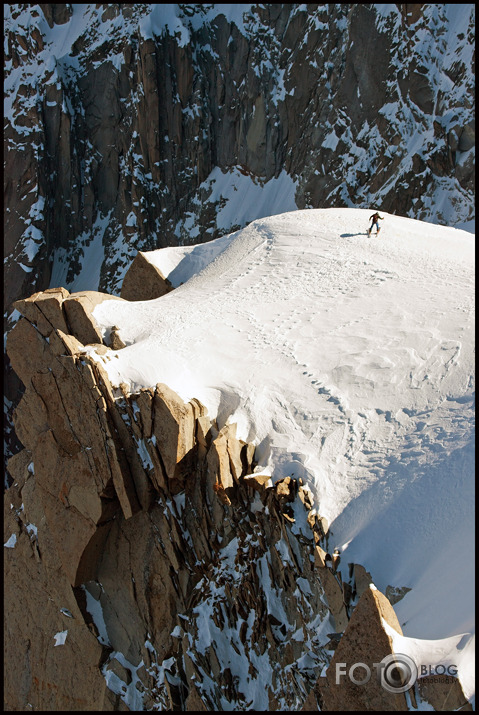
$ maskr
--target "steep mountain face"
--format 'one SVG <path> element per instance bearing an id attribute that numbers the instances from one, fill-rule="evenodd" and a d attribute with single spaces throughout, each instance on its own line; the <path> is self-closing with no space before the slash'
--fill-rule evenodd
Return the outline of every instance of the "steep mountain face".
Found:
<path id="1" fill-rule="evenodd" d="M 269 476 L 253 475 L 254 447 L 236 438 L 234 424 L 219 431 L 198 400 L 186 404 L 164 384 L 134 395 L 115 395 L 105 371 L 85 353 L 82 342 L 96 326 L 89 309 L 96 294 L 82 295 L 60 290 L 38 294 L 18 305 L 25 315 L 9 335 L 8 348 L 14 366 L 27 388 L 17 411 L 16 426 L 26 448 L 9 463 L 16 484 L 6 495 L 7 530 L 13 529 L 7 553 L 7 620 L 8 704 L 15 709 L 106 709 L 118 709 L 120 698 L 132 709 L 260 709 L 279 703 L 295 708 L 301 705 L 331 653 L 320 644 L 322 630 L 343 631 L 348 621 L 341 579 L 325 566 L 323 549 L 318 545 L 328 526 L 312 512 L 309 490 L 289 477 L 272 487 Z M 41 625 L 30 600 L 19 597 L 23 589 L 35 591 L 35 608 L 43 610 Z M 74 671 L 80 673 L 81 685 L 68 688 Z M 96 347 L 110 353 L 100 339 Z"/>
<path id="2" fill-rule="evenodd" d="M 474 6 L 337 4 L 333 5 L 122 5 L 18 4 L 5 7 L 5 207 L 5 328 L 8 332 L 19 315 L 12 310 L 13 301 L 50 286 L 118 292 L 127 267 L 138 250 L 207 241 L 265 215 L 296 208 L 375 205 L 389 212 L 457 226 L 472 220 L 474 188 L 473 61 Z M 7 413 L 20 386 L 9 373 Z"/>
<path id="3" fill-rule="evenodd" d="M 114 389 L 104 368 L 91 355 L 92 349 L 113 361 L 117 354 L 103 340 L 91 312 L 98 301 L 123 299 L 92 292 L 70 294 L 64 289 L 51 289 L 16 304 L 23 316 L 8 336 L 8 354 L 26 389 L 16 413 L 16 428 L 25 448 L 8 462 L 14 485 L 5 493 L 5 705 L 11 710 L 407 710 L 411 704 L 441 710 L 446 699 L 451 708 L 471 709 L 455 677 L 439 691 L 423 679 L 403 690 L 386 690 L 374 677 L 364 688 L 336 679 L 336 663 L 380 662 L 393 656 L 393 638 L 403 633 L 389 600 L 371 584 L 371 576 L 360 564 L 350 564 L 348 580 L 342 578 L 336 557 L 328 558 L 328 523 L 312 509 L 311 491 L 300 479 L 284 478 L 273 484 L 269 476 L 255 472 L 255 447 L 237 438 L 234 423 L 219 429 L 198 399 L 185 403 L 164 383 L 130 394 L 125 383 Z M 392 604 L 402 596 L 395 592 Z"/>
<path id="4" fill-rule="evenodd" d="M 104 251 L 96 256 L 99 283 L 82 288 L 118 291 L 127 261 L 137 250 L 209 240 L 246 222 L 236 205 L 227 225 L 219 225 L 218 210 L 231 198 L 219 194 L 221 175 L 233 183 L 242 177 L 261 187 L 284 176 L 297 207 L 379 206 L 386 211 L 452 225 L 472 219 L 473 161 L 473 48 L 474 6 L 408 5 L 237 5 L 226 11 L 210 5 L 15 5 L 6 9 L 6 208 L 6 303 L 49 285 L 54 267 L 62 266 L 65 288 L 70 286 L 97 235 Z"/>

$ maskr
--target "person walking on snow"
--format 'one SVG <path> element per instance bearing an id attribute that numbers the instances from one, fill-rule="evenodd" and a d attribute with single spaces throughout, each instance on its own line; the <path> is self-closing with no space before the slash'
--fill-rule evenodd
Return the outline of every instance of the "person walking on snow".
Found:
<path id="1" fill-rule="evenodd" d="M 376 212 L 371 216 L 369 220 L 372 221 L 371 227 L 368 230 L 368 236 L 370 236 L 374 225 L 376 225 L 376 235 L 379 233 L 380 229 L 378 222 L 380 220 L 384 220 L 384 218 L 380 216 L 378 212 Z"/>

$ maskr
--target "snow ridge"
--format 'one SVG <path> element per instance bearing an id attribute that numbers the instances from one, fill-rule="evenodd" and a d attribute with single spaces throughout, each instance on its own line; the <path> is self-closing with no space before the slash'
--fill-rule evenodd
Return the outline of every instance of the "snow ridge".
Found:
<path id="1" fill-rule="evenodd" d="M 474 317 L 473 268 L 474 240 L 467 232 L 386 214 L 381 235 L 367 238 L 369 211 L 353 209 L 297 211 L 255 221 L 246 228 L 216 243 L 196 246 L 198 271 L 172 292 L 155 301 L 135 303 L 104 301 L 93 313 L 103 329 L 115 323 L 128 347 L 116 353 L 118 359 L 104 362 L 113 385 L 126 381 L 132 391 L 164 381 L 185 400 L 198 397 L 221 426 L 236 421 L 240 438 L 255 443 L 259 470 L 271 474 L 273 482 L 286 476 L 302 477 L 314 493 L 319 512 L 329 520 L 336 544 L 348 558 L 371 570 L 381 591 L 389 585 L 413 588 L 397 606 L 406 634 L 428 638 L 443 637 L 472 629 L 472 565 L 468 546 L 472 531 L 474 378 L 472 329 Z M 167 276 L 194 251 L 170 248 L 152 253 L 152 260 Z M 445 584 L 442 560 L 445 554 L 456 564 Z M 450 519 L 455 526 L 445 545 L 443 525 Z M 458 576 L 469 585 L 458 592 L 455 585 Z M 432 597 L 438 608 L 428 608 Z M 451 599 L 460 607 L 450 610 Z M 198 259 L 204 249 L 205 264 Z"/>

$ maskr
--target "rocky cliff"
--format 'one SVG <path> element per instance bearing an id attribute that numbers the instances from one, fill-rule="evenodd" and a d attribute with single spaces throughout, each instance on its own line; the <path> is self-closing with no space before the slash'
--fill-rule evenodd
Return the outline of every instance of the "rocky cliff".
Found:
<path id="1" fill-rule="evenodd" d="M 227 6 L 201 5 L 124 5 L 16 4 L 5 7 L 5 210 L 5 330 L 9 330 L 17 318 L 12 302 L 50 286 L 107 291 L 118 295 L 127 265 L 138 250 L 209 240 L 261 216 L 295 208 L 374 205 L 391 212 L 455 226 L 473 219 L 474 192 L 473 55 L 474 5 L 391 5 L 351 4 L 321 5 L 270 4 Z M 17 403 L 15 381 L 8 394 L 9 402 Z"/>
<path id="2" fill-rule="evenodd" d="M 386 627 L 402 632 L 389 601 L 371 585 L 371 576 L 357 563 L 340 570 L 337 558 L 328 557 L 328 525 L 313 508 L 310 490 L 299 480 L 288 477 L 276 482 L 255 471 L 255 447 L 237 438 L 234 423 L 219 429 L 198 400 L 185 403 L 164 383 L 131 394 L 124 384 L 113 389 L 98 357 L 113 361 L 121 346 L 111 347 L 117 338 L 113 329 L 105 342 L 91 312 L 98 301 L 124 299 L 92 292 L 71 294 L 63 288 L 47 290 L 15 303 L 22 316 L 8 336 L 7 353 L 26 390 L 15 414 L 15 425 L 24 449 L 10 459 L 8 467 L 14 484 L 5 492 L 5 705 L 10 710 L 405 710 L 425 701 L 437 709 L 469 708 L 457 680 L 440 693 L 414 684 L 408 691 L 389 692 L 373 681 L 365 687 L 336 683 L 335 662 L 349 664 L 393 656 L 392 640 Z"/>
<path id="3" fill-rule="evenodd" d="M 471 218 L 473 182 L 473 52 L 474 6 L 466 5 L 460 21 L 448 5 L 241 5 L 229 15 L 214 6 L 89 5 L 83 11 L 74 5 L 17 5 L 8 8 L 6 22 L 6 205 L 7 301 L 48 287 L 53 267 L 63 266 L 65 285 L 71 284 L 93 240 L 101 234 L 104 252 L 99 258 L 98 289 L 119 290 L 127 261 L 138 250 L 192 242 L 209 240 L 243 222 L 233 215 L 227 226 L 219 226 L 218 209 L 230 198 L 212 195 L 212 171 L 241 172 L 261 186 L 285 173 L 294 180 L 297 207 L 364 206 L 378 204 L 384 211 L 452 224 Z M 433 200 L 441 187 L 455 210 Z"/>

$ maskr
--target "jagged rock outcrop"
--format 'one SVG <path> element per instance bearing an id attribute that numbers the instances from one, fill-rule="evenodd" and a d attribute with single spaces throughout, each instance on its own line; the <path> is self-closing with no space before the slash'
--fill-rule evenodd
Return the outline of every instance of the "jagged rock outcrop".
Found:
<path id="1" fill-rule="evenodd" d="M 131 395 L 125 385 L 114 391 L 100 361 L 73 335 L 62 331 L 68 320 L 65 304 L 75 302 L 76 296 L 59 291 L 34 296 L 18 305 L 26 314 L 9 334 L 7 351 L 26 388 L 14 418 L 24 449 L 8 463 L 14 484 L 5 495 L 6 633 L 7 646 L 6 703 L 14 709 L 112 709 L 145 707 L 222 709 L 227 702 L 247 706 L 247 697 L 252 691 L 264 709 L 279 701 L 295 706 L 303 700 L 329 654 L 317 640 L 317 626 L 329 620 L 327 578 L 318 577 L 313 555 L 315 541 L 303 503 L 297 497 L 298 483 L 288 478 L 259 492 L 253 487 L 264 480 L 254 474 L 254 447 L 237 439 L 234 424 L 218 430 L 198 400 L 185 403 L 164 384 Z M 114 359 L 107 346 L 93 342 L 99 356 Z M 78 688 L 71 680 L 78 670 L 89 673 Z M 233 649 L 239 658 L 225 660 L 225 649 Z M 25 602 L 31 580 L 35 602 Z"/>
<path id="2" fill-rule="evenodd" d="M 360 564 L 349 564 L 349 581 L 342 576 L 339 553 L 328 554 L 328 523 L 316 513 L 308 487 L 290 476 L 273 483 L 269 475 L 256 472 L 254 446 L 238 439 L 234 423 L 220 428 L 197 399 L 185 402 L 166 385 L 160 384 L 131 393 L 127 385 L 111 386 L 106 366 L 120 347 L 106 345 L 120 339 L 115 325 L 104 337 L 92 314 L 94 305 L 113 296 L 93 293 L 70 294 L 63 288 L 36 294 L 16 304 L 23 315 L 7 338 L 7 352 L 26 389 L 15 414 L 16 428 L 24 448 L 8 461 L 12 485 L 5 493 L 4 518 L 5 586 L 5 705 L 11 710 L 287 710 L 407 710 L 406 695 L 384 690 L 373 677 L 365 686 L 335 677 L 337 664 L 377 663 L 394 652 L 386 627 L 402 632 L 389 600 L 372 585 L 371 576 Z M 412 702 L 430 703 L 436 709 L 469 708 L 458 680 L 436 689 L 426 678 L 407 693 Z M 390 600 L 397 600 L 404 590 L 390 589 Z"/>
<path id="3" fill-rule="evenodd" d="M 371 583 L 367 583 L 366 571 L 359 564 L 354 564 L 355 575 L 360 579 L 354 581 L 354 590 L 360 589 L 362 594 L 341 637 L 334 646 L 334 653 L 324 676 L 320 676 L 303 704 L 302 711 L 402 711 L 418 709 L 418 703 L 432 707 L 434 711 L 453 710 L 472 710 L 471 704 L 467 701 L 459 681 L 455 676 L 429 677 L 414 677 L 422 675 L 416 670 L 408 671 L 410 660 L 404 660 L 404 655 L 395 651 L 391 636 L 387 631 L 388 626 L 402 636 L 402 630 L 389 599 Z"/>
<path id="4" fill-rule="evenodd" d="M 256 217 L 255 203 L 245 209 L 242 188 L 272 187 L 274 196 L 289 194 L 289 207 L 379 206 L 382 210 L 453 225 L 474 218 L 474 5 L 465 6 L 459 28 L 450 5 L 290 4 L 252 5 L 247 11 L 228 14 L 227 6 L 178 5 L 167 8 L 148 4 L 120 5 L 8 5 L 5 24 L 5 208 L 4 331 L 10 330 L 18 316 L 12 303 L 56 284 L 70 289 L 86 264 L 97 267 L 84 273 L 92 283 L 85 288 L 119 294 L 126 268 L 138 251 L 208 240 L 237 229 Z M 8 454 L 16 450 L 10 416 L 22 389 L 6 363 Z M 285 210 L 283 198 L 270 212 Z M 230 201 L 227 223 L 221 210 Z M 442 191 L 448 199 L 433 199 Z"/>
<path id="5" fill-rule="evenodd" d="M 392 607 L 384 595 L 374 587 L 369 586 L 363 593 L 353 613 L 350 621 L 335 651 L 325 677 L 315 685 L 321 710 L 334 711 L 356 710 L 371 711 L 408 710 L 405 695 L 401 693 L 392 693 L 382 687 L 377 677 L 373 664 L 379 664 L 384 658 L 393 654 L 392 641 L 384 629 L 383 620 L 402 635 L 402 631 Z M 347 676 L 353 664 L 365 664 L 373 674 L 368 681 L 363 683 L 367 675 L 364 665 L 360 666 L 357 672 L 353 671 L 354 682 Z"/>
<path id="6" fill-rule="evenodd" d="M 159 268 L 154 265 L 139 251 L 130 266 L 125 275 L 122 285 L 120 294 L 122 298 L 130 301 L 149 300 L 160 297 L 171 291 L 173 288 L 170 281 L 163 275 Z"/>

